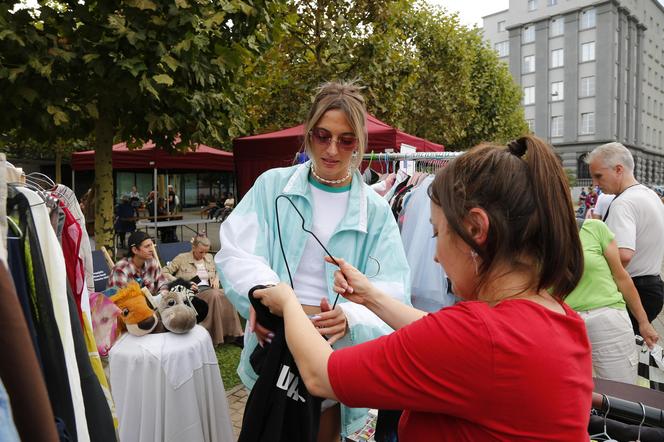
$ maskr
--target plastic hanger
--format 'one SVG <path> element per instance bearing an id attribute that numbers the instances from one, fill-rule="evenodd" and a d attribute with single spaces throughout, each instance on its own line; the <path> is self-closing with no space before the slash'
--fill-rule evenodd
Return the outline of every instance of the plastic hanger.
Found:
<path id="1" fill-rule="evenodd" d="M 643 403 L 639 402 L 640 407 L 641 405 L 642 413 L 642 419 L 639 425 L 638 429 L 638 433 L 637 437 L 636 442 L 640 442 L 640 438 L 641 432 L 642 427 L 646 418 L 646 412 L 645 407 Z"/>
<path id="2" fill-rule="evenodd" d="M 18 225 L 14 220 L 12 217 L 8 216 L 6 218 L 8 222 L 11 226 L 12 232 L 18 235 L 17 237 L 9 237 L 8 235 L 8 239 L 19 239 L 23 238 L 23 233 L 19 226 Z"/>
<path id="3" fill-rule="evenodd" d="M 55 182 L 49 177 L 46 175 L 42 173 L 38 172 L 33 172 L 27 175 L 27 179 L 28 179 L 34 182 L 40 183 L 44 183 L 48 186 L 46 190 L 51 190 L 55 188 L 56 186 Z"/>

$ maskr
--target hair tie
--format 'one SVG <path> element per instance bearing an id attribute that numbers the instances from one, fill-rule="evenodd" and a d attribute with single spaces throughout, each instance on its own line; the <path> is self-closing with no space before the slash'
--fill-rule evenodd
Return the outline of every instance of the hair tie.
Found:
<path id="1" fill-rule="evenodd" d="M 525 136 L 515 140 L 510 141 L 507 145 L 509 152 L 516 156 L 520 158 L 526 153 L 527 147 L 526 140 Z"/>

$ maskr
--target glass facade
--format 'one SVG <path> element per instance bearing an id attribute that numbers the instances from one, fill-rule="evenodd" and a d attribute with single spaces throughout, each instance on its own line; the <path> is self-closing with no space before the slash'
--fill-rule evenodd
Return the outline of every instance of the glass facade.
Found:
<path id="1" fill-rule="evenodd" d="M 168 185 L 172 185 L 179 199 L 181 208 L 206 206 L 211 198 L 218 199 L 222 197 L 228 192 L 235 193 L 235 187 L 234 176 L 232 172 L 210 172 L 192 173 L 188 171 L 177 172 L 171 171 L 158 171 L 157 185 L 159 192 L 163 197 Z M 134 184 L 143 201 L 153 188 L 154 173 L 150 171 L 139 172 L 117 171 L 115 175 L 115 197 L 118 201 L 123 194 L 129 194 Z"/>

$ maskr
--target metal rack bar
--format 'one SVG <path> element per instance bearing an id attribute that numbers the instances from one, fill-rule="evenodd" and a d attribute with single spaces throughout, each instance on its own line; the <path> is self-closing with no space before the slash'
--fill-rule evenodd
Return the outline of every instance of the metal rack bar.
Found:
<path id="1" fill-rule="evenodd" d="M 464 152 L 427 152 L 405 153 L 367 153 L 363 155 L 363 160 L 390 161 L 426 160 L 450 160 L 459 156 Z"/>

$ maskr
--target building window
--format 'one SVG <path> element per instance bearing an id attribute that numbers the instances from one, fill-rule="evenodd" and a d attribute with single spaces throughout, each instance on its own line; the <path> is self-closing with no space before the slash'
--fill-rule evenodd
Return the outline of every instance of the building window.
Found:
<path id="1" fill-rule="evenodd" d="M 530 55 L 528 56 L 524 56 L 523 59 L 523 73 L 531 73 L 535 71 L 535 57 L 534 55 Z"/>
<path id="2" fill-rule="evenodd" d="M 509 55 L 509 43 L 508 41 L 504 41 L 502 42 L 496 43 L 494 47 L 499 57 L 504 57 Z"/>
<path id="3" fill-rule="evenodd" d="M 583 43 L 581 46 L 581 62 L 591 61 L 595 60 L 595 42 L 593 41 L 594 42 Z"/>
<path id="4" fill-rule="evenodd" d="M 551 101 L 560 101 L 564 99 L 564 83 L 561 81 L 557 82 L 552 82 L 551 85 Z"/>
<path id="5" fill-rule="evenodd" d="M 523 28 L 522 43 L 530 43 L 534 41 L 535 41 L 535 29 L 534 25 L 530 25 Z"/>
<path id="6" fill-rule="evenodd" d="M 581 113 L 581 134 L 594 134 L 595 130 L 595 115 L 593 111 L 588 113 Z"/>
<path id="7" fill-rule="evenodd" d="M 523 92 L 524 90 L 524 105 L 530 105 L 535 103 L 535 88 L 534 86 L 530 86 L 528 87 L 524 87 Z"/>
<path id="8" fill-rule="evenodd" d="M 557 17 L 559 18 L 552 19 L 550 23 L 550 36 L 553 37 L 561 35 L 564 33 L 564 17 Z"/>
<path id="9" fill-rule="evenodd" d="M 581 20 L 580 29 L 585 29 L 592 28 L 596 26 L 596 12 L 594 8 L 590 8 L 581 12 Z"/>
<path id="10" fill-rule="evenodd" d="M 553 6 L 557 5 L 557 0 L 547 0 L 547 6 Z"/>
<path id="11" fill-rule="evenodd" d="M 533 119 L 526 119 L 526 122 L 528 126 L 528 130 L 530 133 L 534 133 L 535 129 L 535 120 Z"/>
<path id="12" fill-rule="evenodd" d="M 537 8 L 537 0 L 528 0 L 528 11 L 535 11 Z"/>
<path id="13" fill-rule="evenodd" d="M 562 67 L 564 64 L 564 50 L 562 49 L 556 49 L 551 51 L 551 67 L 554 68 Z"/>
<path id="14" fill-rule="evenodd" d="M 504 32 L 506 29 L 506 21 L 502 20 L 504 21 L 499 21 L 497 25 L 498 27 L 498 32 Z"/>
<path id="15" fill-rule="evenodd" d="M 589 97 L 595 95 L 595 76 L 590 76 L 581 78 L 580 93 L 580 97 Z"/>
<path id="16" fill-rule="evenodd" d="M 559 137 L 563 136 L 563 117 L 561 116 L 552 116 L 551 119 L 551 132 L 550 136 L 553 137 Z"/>

